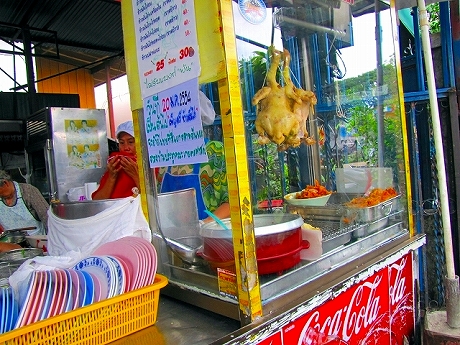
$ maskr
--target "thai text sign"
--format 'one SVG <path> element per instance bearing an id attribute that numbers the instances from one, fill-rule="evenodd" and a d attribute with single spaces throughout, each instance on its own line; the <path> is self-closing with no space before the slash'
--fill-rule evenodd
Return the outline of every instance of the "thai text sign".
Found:
<path id="1" fill-rule="evenodd" d="M 184 83 L 146 98 L 143 101 L 146 137 L 149 156 L 149 161 L 150 167 L 156 167 L 206 162 L 208 160 L 205 146 L 199 108 L 198 83 L 197 78 Z"/>
<path id="2" fill-rule="evenodd" d="M 138 63 L 141 91 L 143 99 L 190 79 L 198 77 L 200 73 L 194 4 L 194 0 L 133 0 L 133 7 Z"/>

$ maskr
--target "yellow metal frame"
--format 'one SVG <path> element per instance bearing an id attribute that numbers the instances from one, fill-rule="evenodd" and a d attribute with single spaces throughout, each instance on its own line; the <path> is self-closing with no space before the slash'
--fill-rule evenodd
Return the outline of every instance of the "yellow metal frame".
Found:
<path id="1" fill-rule="evenodd" d="M 220 30 L 222 46 L 217 55 L 223 59 L 217 63 L 216 77 L 227 76 L 218 80 L 224 142 L 229 190 L 229 198 L 235 255 L 240 260 L 236 260 L 239 305 L 242 323 L 249 323 L 262 315 L 262 307 L 255 249 L 255 241 L 248 168 L 244 124 L 239 80 L 238 61 L 236 51 L 236 38 L 234 33 L 232 4 L 232 0 L 218 0 Z M 139 138 L 139 113 L 143 106 L 141 95 L 135 41 L 134 17 L 132 7 L 132 1 L 121 1 L 126 64 L 136 139 Z M 144 214 L 148 216 L 145 181 L 141 180 L 141 195 Z M 144 167 L 142 160 L 138 160 L 140 176 L 149 176 L 144 172 L 150 167 Z M 137 153 L 141 153 L 144 148 L 140 140 L 136 140 Z M 194 8 L 200 8 L 204 6 L 202 0 L 197 0 Z M 206 32 L 212 31 L 217 32 L 207 27 Z M 209 9 L 213 8 L 214 4 L 209 4 Z M 198 28 L 198 33 L 206 33 Z"/>
<path id="2" fill-rule="evenodd" d="M 262 316 L 262 307 L 258 274 L 257 269 L 256 250 L 249 177 L 243 112 L 236 47 L 236 41 L 233 23 L 232 0 L 219 0 L 221 16 L 223 41 L 227 78 L 218 81 L 219 95 L 222 115 L 222 126 L 227 168 L 227 178 L 229 190 L 229 199 L 231 211 L 232 232 L 236 266 L 240 312 L 243 317 L 242 322 L 253 321 L 258 317 Z"/>
<path id="3" fill-rule="evenodd" d="M 398 95 L 400 111 L 401 127 L 403 142 L 404 165 L 406 181 L 406 195 L 408 219 L 408 224 L 410 235 L 414 237 L 415 232 L 414 221 L 414 216 L 412 208 L 412 192 L 410 166 L 410 158 L 408 145 L 407 126 L 405 114 L 404 95 L 403 93 L 402 76 L 401 60 L 399 48 L 399 40 L 397 34 L 398 33 L 396 21 L 397 16 L 395 6 L 395 0 L 390 0 L 390 6 L 392 25 L 392 32 L 394 36 L 394 41 L 393 39 L 398 87 Z"/>

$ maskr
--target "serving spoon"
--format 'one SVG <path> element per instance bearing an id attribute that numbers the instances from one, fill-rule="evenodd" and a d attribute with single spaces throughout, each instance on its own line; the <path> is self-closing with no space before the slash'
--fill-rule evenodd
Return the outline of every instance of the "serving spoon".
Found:
<path id="1" fill-rule="evenodd" d="M 208 210 L 207 209 L 203 211 L 207 212 L 205 213 L 207 214 L 212 218 L 224 229 L 228 231 L 230 231 L 230 230 L 218 217 Z"/>

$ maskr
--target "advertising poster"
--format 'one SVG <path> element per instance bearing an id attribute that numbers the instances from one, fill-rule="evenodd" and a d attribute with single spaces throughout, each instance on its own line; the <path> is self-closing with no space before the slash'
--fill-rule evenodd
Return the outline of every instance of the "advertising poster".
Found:
<path id="1" fill-rule="evenodd" d="M 342 344 L 347 345 L 356 344 L 390 344 L 389 292 L 387 269 L 383 269 L 362 282 L 345 291 L 316 309 L 300 318 L 290 327 L 285 327 L 283 334 L 284 341 L 290 344 L 304 345 L 311 344 Z"/>
<path id="2" fill-rule="evenodd" d="M 404 345 L 413 337 L 415 324 L 414 315 L 414 296 L 412 254 L 409 253 L 386 267 L 381 269 L 366 279 L 337 294 L 333 298 L 275 330 L 266 338 L 256 344 L 336 345 L 352 345 L 381 344 Z"/>
<path id="3" fill-rule="evenodd" d="M 390 283 L 390 315 L 392 344 L 404 344 L 412 337 L 415 326 L 415 313 L 414 315 L 415 306 L 412 279 L 412 272 L 413 268 L 412 261 L 413 259 L 411 253 L 390 265 L 388 271 Z"/>
<path id="4" fill-rule="evenodd" d="M 80 169 L 88 169 L 101 168 L 101 157 L 98 137 L 97 124 L 98 126 L 97 120 L 85 119 L 80 120 L 66 119 L 64 121 L 65 125 L 66 141 L 67 147 L 68 165 Z"/>
<path id="5" fill-rule="evenodd" d="M 132 2 L 133 6 L 139 74 L 142 99 L 153 95 L 193 78 L 197 78 L 200 74 L 200 68 L 197 39 L 194 4 L 193 0 L 137 0 Z"/>
<path id="6" fill-rule="evenodd" d="M 208 161 L 204 140 L 204 136 L 199 107 L 198 84 L 198 80 L 194 79 L 144 99 L 143 103 L 146 135 L 150 167 L 157 167 L 177 165 L 199 163 Z"/>

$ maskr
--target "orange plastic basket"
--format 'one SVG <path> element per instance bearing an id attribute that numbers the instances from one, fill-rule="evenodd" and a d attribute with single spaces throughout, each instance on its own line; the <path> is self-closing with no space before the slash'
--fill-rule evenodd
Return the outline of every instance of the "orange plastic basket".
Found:
<path id="1" fill-rule="evenodd" d="M 29 325 L 8 332 L 0 336 L 0 344 L 42 345 L 47 344 L 65 345 L 78 344 L 92 344 L 97 345 L 109 343 L 142 329 L 152 325 L 156 322 L 160 293 L 160 289 L 167 285 L 168 281 L 166 277 L 156 273 L 155 279 L 152 285 L 108 299 Z"/>

